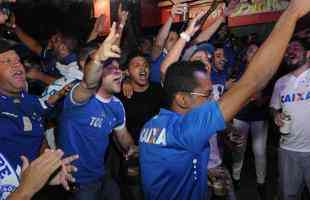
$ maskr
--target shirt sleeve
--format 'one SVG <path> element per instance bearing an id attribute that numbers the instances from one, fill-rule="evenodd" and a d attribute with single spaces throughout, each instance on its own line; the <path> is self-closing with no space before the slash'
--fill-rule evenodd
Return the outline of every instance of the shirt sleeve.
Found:
<path id="1" fill-rule="evenodd" d="M 125 110 L 123 105 L 121 101 L 119 99 L 118 101 L 119 105 L 116 113 L 117 121 L 117 123 L 115 127 L 114 128 L 115 131 L 121 130 L 126 127 L 126 119 Z"/>
<path id="2" fill-rule="evenodd" d="M 274 88 L 272 96 L 270 103 L 270 107 L 275 109 L 278 110 L 281 108 L 281 103 L 280 88 L 280 81 L 277 81 Z"/>
<path id="3" fill-rule="evenodd" d="M 46 114 L 53 109 L 53 107 L 49 105 L 46 101 L 46 100 L 43 99 L 36 96 L 33 96 L 32 102 L 37 113 L 41 113 L 39 114 L 44 115 Z"/>
<path id="4" fill-rule="evenodd" d="M 207 102 L 203 104 L 203 105 L 199 107 L 194 109 L 183 117 L 179 124 L 179 128 L 176 127 L 175 132 L 174 130 L 176 140 L 187 149 L 189 149 L 194 152 L 201 152 L 209 143 L 209 138 L 213 135 L 218 131 L 225 129 L 225 122 L 220 109 L 218 103 L 214 101 L 211 102 Z"/>
<path id="5" fill-rule="evenodd" d="M 64 102 L 64 109 L 80 106 L 84 106 L 85 105 L 89 102 L 92 97 L 87 101 L 83 103 L 81 103 L 74 101 L 73 96 L 75 90 L 80 83 L 76 83 L 78 84 L 74 85 L 69 94 L 69 95 L 66 96 Z"/>

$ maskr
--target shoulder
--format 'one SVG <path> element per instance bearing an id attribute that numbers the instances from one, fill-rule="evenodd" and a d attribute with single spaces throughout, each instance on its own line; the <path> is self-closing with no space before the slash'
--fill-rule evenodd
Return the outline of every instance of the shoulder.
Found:
<path id="1" fill-rule="evenodd" d="M 290 81 L 291 74 L 287 74 L 287 75 L 281 77 L 281 78 L 276 81 L 275 85 L 275 89 L 277 90 L 281 90 L 285 89 L 286 85 L 289 84 L 289 79 Z"/>
<path id="2" fill-rule="evenodd" d="M 109 101 L 104 102 L 105 105 L 109 107 L 113 110 L 116 110 L 118 112 L 122 112 L 122 113 L 124 112 L 124 108 L 123 104 L 119 98 L 115 96 L 112 96 L 110 100 L 109 98 Z M 97 95 L 96 97 L 98 98 Z"/>

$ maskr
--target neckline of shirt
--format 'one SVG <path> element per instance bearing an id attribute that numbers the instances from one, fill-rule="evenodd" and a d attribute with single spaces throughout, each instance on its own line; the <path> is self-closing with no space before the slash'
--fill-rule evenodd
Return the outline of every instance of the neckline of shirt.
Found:
<path id="1" fill-rule="evenodd" d="M 97 94 L 95 96 L 97 100 L 98 100 L 103 103 L 109 103 L 113 100 L 114 96 L 113 96 L 109 98 L 104 98 Z"/>

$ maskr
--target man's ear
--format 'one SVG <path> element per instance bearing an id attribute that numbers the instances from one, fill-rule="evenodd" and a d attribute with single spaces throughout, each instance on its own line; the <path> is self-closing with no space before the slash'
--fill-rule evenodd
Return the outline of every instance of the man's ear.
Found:
<path id="1" fill-rule="evenodd" d="M 189 95 L 183 92 L 178 92 L 175 97 L 176 104 L 181 108 L 184 109 L 188 109 L 191 105 L 192 103 Z"/>

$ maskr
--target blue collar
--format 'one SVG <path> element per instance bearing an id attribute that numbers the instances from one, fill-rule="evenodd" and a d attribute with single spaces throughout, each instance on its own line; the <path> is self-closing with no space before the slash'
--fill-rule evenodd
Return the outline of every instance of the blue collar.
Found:
<path id="1" fill-rule="evenodd" d="M 70 54 L 63 58 L 60 62 L 63 64 L 67 65 L 78 60 L 77 57 L 78 56 L 74 53 L 70 53 Z"/>
<path id="2" fill-rule="evenodd" d="M 14 99 L 17 97 L 8 96 L 1 93 L 0 94 L 0 98 L 6 100 L 10 99 Z M 26 94 L 26 92 L 22 91 L 20 94 L 20 98 L 24 98 Z"/>
<path id="3" fill-rule="evenodd" d="M 178 116 L 182 116 L 182 115 L 176 112 L 162 108 L 161 107 L 159 114 L 160 115 L 171 115 Z"/>

